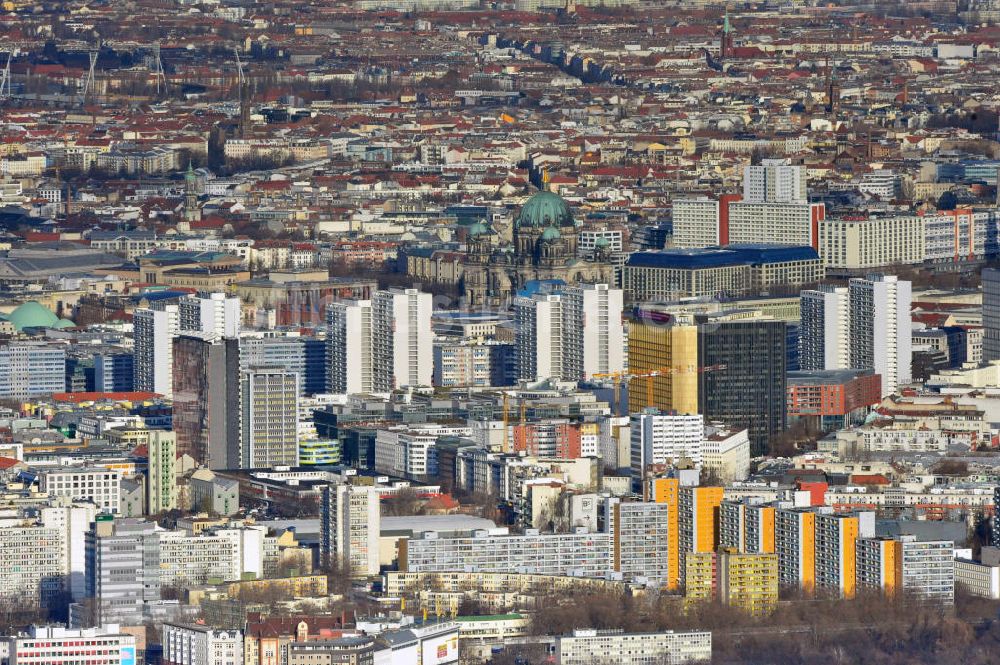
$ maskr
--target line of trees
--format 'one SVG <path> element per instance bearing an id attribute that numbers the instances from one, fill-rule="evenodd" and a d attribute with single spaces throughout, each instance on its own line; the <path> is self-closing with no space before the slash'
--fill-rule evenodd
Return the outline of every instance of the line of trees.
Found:
<path id="1" fill-rule="evenodd" d="M 624 594 L 596 592 L 566 593 L 539 598 L 532 617 L 531 632 L 535 635 L 564 635 L 577 628 L 620 629 L 629 632 L 708 630 L 713 632 L 714 663 L 806 665 L 883 665 L 940 664 L 983 665 L 995 663 L 1000 643 L 1000 623 L 997 619 L 998 602 L 974 597 L 959 588 L 954 607 L 933 603 L 900 591 L 894 597 L 864 590 L 851 600 L 823 596 L 807 597 L 790 590 L 772 615 L 758 618 L 717 602 L 686 604 L 678 596 L 656 596 L 634 597 Z"/>

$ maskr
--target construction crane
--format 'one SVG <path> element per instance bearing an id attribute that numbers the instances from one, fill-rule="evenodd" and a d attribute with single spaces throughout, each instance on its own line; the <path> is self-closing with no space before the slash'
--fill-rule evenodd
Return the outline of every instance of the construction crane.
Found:
<path id="1" fill-rule="evenodd" d="M 630 372 L 623 371 L 606 373 L 597 373 L 591 376 L 595 379 L 607 379 L 612 382 L 614 391 L 612 406 L 612 412 L 618 412 L 618 415 L 625 415 L 620 412 L 622 404 L 620 396 L 621 387 L 624 382 L 630 382 L 635 379 L 646 379 L 646 398 L 645 403 L 648 408 L 654 406 L 653 392 L 654 378 L 676 374 L 699 373 L 725 370 L 727 366 L 722 364 L 699 367 L 694 366 L 680 367 L 662 367 L 644 371 Z"/>
<path id="2" fill-rule="evenodd" d="M 502 413 L 503 419 L 503 446 L 504 452 L 509 452 L 513 450 L 513 438 L 510 433 L 509 427 L 510 421 L 510 393 L 504 390 L 503 395 Z M 526 409 L 527 403 L 523 398 L 519 398 L 519 418 L 520 425 L 524 426 L 526 419 Z"/>

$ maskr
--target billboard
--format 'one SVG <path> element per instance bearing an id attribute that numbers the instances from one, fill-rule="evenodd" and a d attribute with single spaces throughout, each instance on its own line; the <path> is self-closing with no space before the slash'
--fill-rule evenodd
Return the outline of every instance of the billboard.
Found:
<path id="1" fill-rule="evenodd" d="M 458 644 L 458 635 L 457 630 L 423 640 L 421 645 L 422 661 L 422 665 L 442 665 L 446 663 L 450 663 L 457 662 L 459 653 Z"/>

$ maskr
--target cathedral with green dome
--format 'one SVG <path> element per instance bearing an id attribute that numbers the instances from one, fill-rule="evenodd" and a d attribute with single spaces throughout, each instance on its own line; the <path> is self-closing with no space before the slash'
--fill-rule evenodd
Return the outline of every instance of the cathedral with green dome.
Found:
<path id="1" fill-rule="evenodd" d="M 606 245 L 602 247 L 591 257 L 578 256 L 578 226 L 566 201 L 554 193 L 543 191 L 534 195 L 524 204 L 514 220 L 511 246 L 500 243 L 498 234 L 481 222 L 469 227 L 467 244 L 468 250 L 463 272 L 463 289 L 469 306 L 505 307 L 527 282 L 535 280 L 560 280 L 566 283 L 612 283 L 615 276 Z"/>

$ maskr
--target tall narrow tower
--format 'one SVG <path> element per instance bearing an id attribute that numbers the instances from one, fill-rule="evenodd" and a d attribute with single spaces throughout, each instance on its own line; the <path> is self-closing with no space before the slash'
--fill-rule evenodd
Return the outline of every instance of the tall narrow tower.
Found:
<path id="1" fill-rule="evenodd" d="M 720 42 L 720 60 L 724 60 L 732 54 L 732 46 L 733 36 L 732 29 L 727 9 L 724 16 L 721 39 Z"/>
<path id="2" fill-rule="evenodd" d="M 234 49 L 236 61 L 238 77 L 239 111 L 239 132 L 240 138 L 246 138 L 249 132 L 251 104 L 249 82 L 245 73 L 238 49 Z"/>
<path id="3" fill-rule="evenodd" d="M 185 222 L 196 221 L 200 219 L 200 210 L 198 206 L 197 177 L 193 169 L 190 160 L 187 171 L 185 174 L 185 192 L 184 215 Z"/>
<path id="4" fill-rule="evenodd" d="M 826 112 L 831 115 L 836 115 L 838 108 L 840 96 L 840 85 L 837 74 L 835 64 L 832 68 L 827 58 L 826 106 Z"/>

